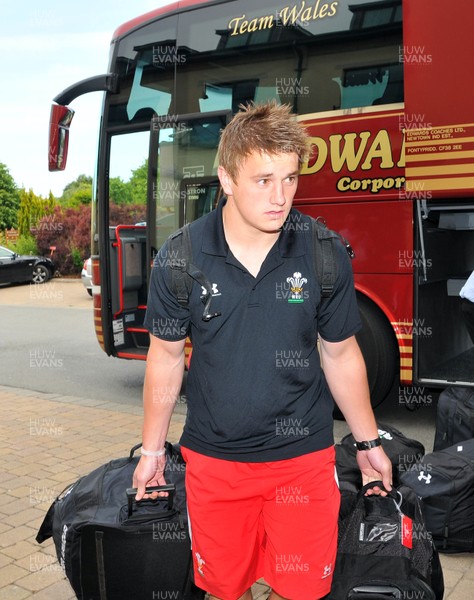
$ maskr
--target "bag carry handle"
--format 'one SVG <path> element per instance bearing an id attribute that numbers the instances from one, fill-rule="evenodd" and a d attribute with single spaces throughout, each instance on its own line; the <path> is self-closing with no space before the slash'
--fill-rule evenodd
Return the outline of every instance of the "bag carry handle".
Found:
<path id="1" fill-rule="evenodd" d="M 400 499 L 397 492 L 393 486 L 391 491 L 387 491 L 384 487 L 382 480 L 377 480 L 368 483 L 361 488 L 358 495 L 359 498 L 366 495 L 365 494 L 367 491 L 376 487 L 380 487 L 380 489 L 386 492 L 388 496 L 396 502 Z"/>
<path id="2" fill-rule="evenodd" d="M 402 516 L 403 514 L 401 508 L 403 501 L 403 496 L 401 492 L 397 489 L 393 487 L 391 491 L 387 491 L 384 487 L 382 481 L 378 480 L 369 483 L 362 487 L 357 497 L 357 501 L 360 502 L 365 496 L 366 491 L 375 487 L 380 487 L 387 494 L 386 498 L 392 500 L 399 515 Z M 368 497 L 370 498 L 374 498 L 374 494 Z"/>
<path id="3" fill-rule="evenodd" d="M 140 443 L 132 447 L 130 451 L 129 457 L 130 461 L 132 458 L 133 460 L 134 454 L 139 448 L 141 448 L 142 444 Z"/>
<path id="4" fill-rule="evenodd" d="M 359 597 L 361 600 L 369 598 L 392 598 L 395 600 L 401 600 L 403 596 L 399 588 L 391 585 L 384 585 L 369 584 L 365 585 L 359 585 L 352 588 L 347 596 L 348 600 L 357 600 Z"/>
<path id="5" fill-rule="evenodd" d="M 155 500 L 167 500 L 167 509 L 172 511 L 174 498 L 176 492 L 176 488 L 174 484 L 165 484 L 167 485 L 148 487 L 146 489 L 146 493 L 161 492 L 167 492 L 169 496 L 165 497 L 159 497 Z M 128 518 L 132 517 L 133 509 L 133 503 L 138 490 L 135 488 L 127 488 L 126 492 L 128 505 Z"/>

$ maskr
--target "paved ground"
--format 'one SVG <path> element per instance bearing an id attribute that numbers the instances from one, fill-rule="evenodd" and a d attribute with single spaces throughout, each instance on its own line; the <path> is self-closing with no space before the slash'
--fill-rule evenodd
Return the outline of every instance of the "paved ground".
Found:
<path id="1" fill-rule="evenodd" d="M 55 306 L 59 308 L 66 308 L 70 307 L 79 308 L 87 308 L 92 311 L 93 303 L 92 297 L 88 295 L 80 279 L 54 278 L 43 285 L 33 284 L 0 285 L 0 305 L 6 305 L 29 306 L 33 307 L 42 306 Z"/>
<path id="2" fill-rule="evenodd" d="M 56 559 L 52 539 L 39 546 L 34 538 L 50 504 L 66 485 L 110 459 L 128 454 L 128 450 L 141 439 L 141 408 L 84 398 L 47 394 L 0 386 L 0 451 L 1 455 L 0 490 L 0 600 L 21 600 L 33 597 L 38 600 L 72 600 L 74 595 Z M 474 595 L 474 554 L 441 555 L 446 587 L 445 600 L 470 600 Z M 62 298 L 63 306 L 90 306 L 91 300 L 79 285 L 56 280 L 50 283 Z M 25 304 L 38 302 L 27 285 L 0 289 L 0 304 Z M 182 429 L 184 416 L 176 413 L 172 420 L 169 437 L 170 441 L 176 441 Z M 265 598 L 268 590 L 264 584 L 257 584 L 254 589 L 255 597 Z M 345 434 L 344 424 L 336 423 L 336 437 Z"/>
<path id="3" fill-rule="evenodd" d="M 99 403 L 95 400 L 44 394 L 0 386 L 0 444 L 2 459 L 0 481 L 0 600 L 21 600 L 33 597 L 39 600 L 72 600 L 74 595 L 56 560 L 52 539 L 39 546 L 34 539 L 47 509 L 58 493 L 70 482 L 110 459 L 126 455 L 129 448 L 140 440 L 141 424 L 141 409 L 108 402 Z M 446 600 L 471 600 L 474 587 L 474 555 L 442 555 L 442 560 L 446 586 Z M 174 415 L 170 429 L 169 441 L 176 441 L 182 429 L 184 416 Z M 255 588 L 255 597 L 266 597 L 267 587 L 260 583 Z"/>
<path id="4" fill-rule="evenodd" d="M 68 483 L 110 459 L 127 455 L 129 449 L 141 439 L 141 410 L 133 407 L 63 396 L 43 395 L 27 391 L 0 387 L 0 434 L 3 469 L 0 478 L 0 568 L 0 599 L 11 600 L 33 597 L 48 600 L 67 600 L 75 597 L 56 560 L 52 539 L 40 546 L 33 540 L 49 505 Z M 176 414 L 170 429 L 170 441 L 176 441 L 180 434 L 184 417 Z"/>

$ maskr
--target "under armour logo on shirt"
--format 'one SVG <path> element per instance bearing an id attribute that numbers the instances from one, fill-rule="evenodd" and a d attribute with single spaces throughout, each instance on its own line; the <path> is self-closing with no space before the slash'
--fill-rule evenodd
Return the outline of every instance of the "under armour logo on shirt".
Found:
<path id="1" fill-rule="evenodd" d="M 218 296 L 222 295 L 221 294 L 218 289 L 218 287 L 216 283 L 212 283 L 212 295 L 213 297 Z M 204 286 L 200 286 L 202 287 L 202 296 L 206 296 L 208 292 Z"/>

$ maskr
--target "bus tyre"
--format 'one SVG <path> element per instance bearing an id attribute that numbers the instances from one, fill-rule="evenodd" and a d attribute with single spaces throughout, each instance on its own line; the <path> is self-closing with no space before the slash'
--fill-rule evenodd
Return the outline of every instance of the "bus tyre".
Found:
<path id="1" fill-rule="evenodd" d="M 386 317 L 376 305 L 366 297 L 358 293 L 357 298 L 363 328 L 355 335 L 360 347 L 366 364 L 372 407 L 374 408 L 383 402 L 390 391 L 398 371 L 398 350 L 394 333 Z"/>

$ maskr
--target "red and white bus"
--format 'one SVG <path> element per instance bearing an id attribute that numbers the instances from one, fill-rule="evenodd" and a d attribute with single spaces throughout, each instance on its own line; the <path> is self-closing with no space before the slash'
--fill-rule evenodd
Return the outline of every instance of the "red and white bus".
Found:
<path id="1" fill-rule="evenodd" d="M 219 133 L 242 103 L 271 99 L 290 104 L 311 134 L 314 152 L 302 172 L 295 205 L 304 213 L 324 217 L 329 227 L 340 231 L 353 245 L 355 282 L 364 326 L 358 338 L 366 360 L 374 405 L 385 397 L 398 375 L 403 386 L 474 385 L 474 350 L 460 312 L 459 289 L 474 267 L 474 114 L 466 58 L 474 54 L 474 37 L 470 31 L 474 10 L 471 0 L 459 0 L 448 7 L 444 0 L 292 0 L 184 0 L 124 23 L 113 34 L 108 72 L 73 85 L 55 98 L 51 116 L 50 170 L 65 168 L 71 112 L 67 105 L 81 93 L 104 91 L 93 206 L 92 254 L 95 327 L 100 344 L 107 354 L 129 359 L 146 357 L 149 337 L 143 326 L 151 261 L 159 247 L 173 230 L 213 209 L 219 195 L 216 156 Z M 141 213 L 125 218 L 114 208 L 113 178 L 127 180 L 137 168 L 147 168 L 148 180 L 140 198 Z"/>

